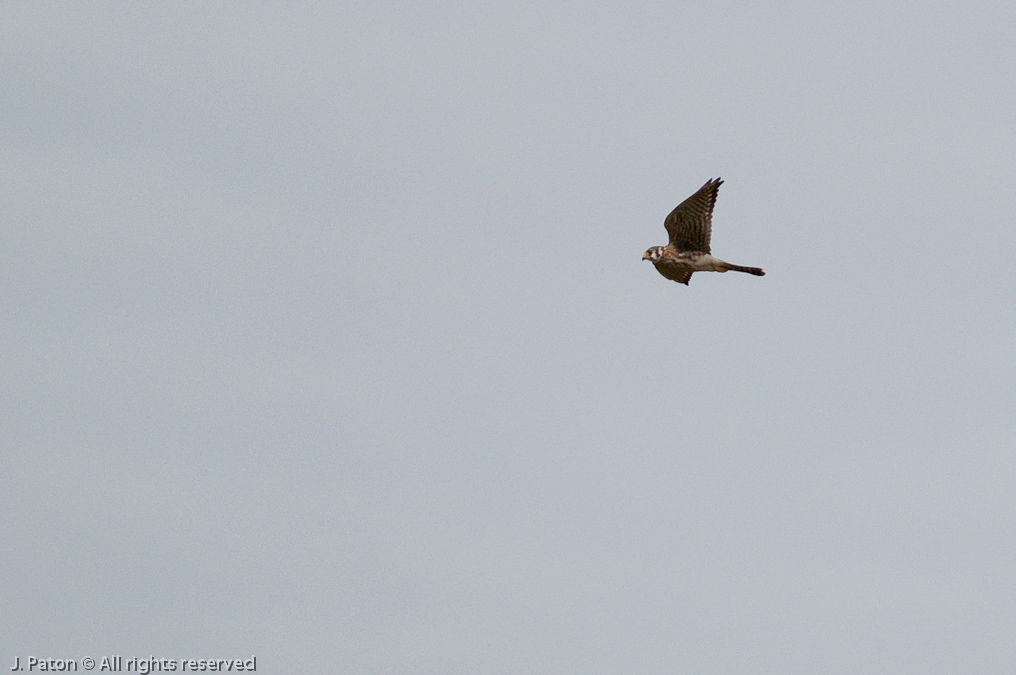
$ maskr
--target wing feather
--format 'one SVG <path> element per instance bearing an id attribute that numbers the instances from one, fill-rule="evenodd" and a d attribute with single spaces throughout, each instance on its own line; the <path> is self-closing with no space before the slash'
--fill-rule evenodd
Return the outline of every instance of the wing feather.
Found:
<path id="1" fill-rule="evenodd" d="M 694 271 L 678 265 L 661 262 L 654 265 L 661 275 L 670 280 L 687 285 Z"/>
<path id="2" fill-rule="evenodd" d="M 699 190 L 676 207 L 666 218 L 665 227 L 669 235 L 671 245 L 679 251 L 692 251 L 710 253 L 711 218 L 719 187 L 723 182 L 721 178 L 708 180 Z"/>

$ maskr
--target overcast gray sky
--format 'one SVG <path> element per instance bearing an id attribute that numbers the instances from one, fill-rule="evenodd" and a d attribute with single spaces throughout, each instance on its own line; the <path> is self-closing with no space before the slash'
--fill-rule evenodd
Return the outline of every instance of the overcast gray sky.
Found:
<path id="1" fill-rule="evenodd" d="M 1010 673 L 1016 670 L 1016 13 L 1012 2 L 369 2 L 333 3 L 5 3 L 0 14 L 0 292 L 1 668 L 30 657 L 258 658 L 259 673 Z M 696 274 L 688 288 L 663 279 L 640 255 L 666 239 L 662 218 L 709 177 L 724 177 L 714 216 L 713 252 L 730 262 L 765 267 L 767 276 Z"/>

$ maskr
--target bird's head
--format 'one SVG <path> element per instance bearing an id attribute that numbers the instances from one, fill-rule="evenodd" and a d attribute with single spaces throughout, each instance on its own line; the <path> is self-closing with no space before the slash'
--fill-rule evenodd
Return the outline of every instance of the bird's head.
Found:
<path id="1" fill-rule="evenodd" d="M 645 260 L 650 260 L 655 263 L 661 258 L 662 252 L 663 247 L 658 246 L 654 246 L 649 249 L 643 254 L 642 259 Z"/>

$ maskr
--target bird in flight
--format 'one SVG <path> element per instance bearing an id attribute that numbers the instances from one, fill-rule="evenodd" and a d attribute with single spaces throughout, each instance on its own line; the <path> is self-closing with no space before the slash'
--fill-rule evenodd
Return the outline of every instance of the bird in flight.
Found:
<path id="1" fill-rule="evenodd" d="M 707 181 L 697 192 L 680 204 L 669 214 L 664 223 L 669 236 L 669 245 L 652 247 L 643 254 L 643 260 L 651 260 L 659 273 L 668 279 L 687 285 L 693 273 L 699 271 L 726 272 L 730 270 L 765 276 L 761 268 L 736 265 L 720 260 L 710 254 L 711 220 L 719 186 L 724 182 L 718 178 Z"/>

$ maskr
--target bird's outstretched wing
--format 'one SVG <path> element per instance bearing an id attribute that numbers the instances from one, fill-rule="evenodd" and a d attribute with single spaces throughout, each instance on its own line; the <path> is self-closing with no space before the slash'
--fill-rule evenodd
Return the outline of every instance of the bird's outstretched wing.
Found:
<path id="1" fill-rule="evenodd" d="M 718 178 L 707 181 L 698 191 L 675 208 L 665 220 L 665 227 L 669 235 L 671 245 L 679 251 L 692 251 L 710 253 L 711 217 L 719 187 L 723 181 Z"/>

